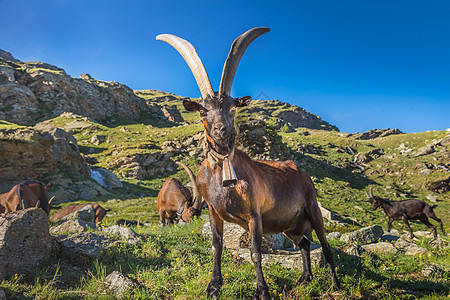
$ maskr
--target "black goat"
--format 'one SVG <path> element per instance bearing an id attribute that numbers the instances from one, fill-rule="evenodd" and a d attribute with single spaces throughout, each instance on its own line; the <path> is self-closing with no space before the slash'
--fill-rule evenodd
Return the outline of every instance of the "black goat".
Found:
<path id="1" fill-rule="evenodd" d="M 412 239 L 415 237 L 407 220 L 418 220 L 433 230 L 434 237 L 437 238 L 436 226 L 435 226 L 429 222 L 428 218 L 431 218 L 439 222 L 443 234 L 446 235 L 442 221 L 435 214 L 433 210 L 437 205 L 431 206 L 424 202 L 419 200 L 412 199 L 400 201 L 394 201 L 376 196 L 373 196 L 372 189 L 371 187 L 369 193 L 365 191 L 373 210 L 375 210 L 381 206 L 385 213 L 388 215 L 389 219 L 387 226 L 387 231 L 390 232 L 391 225 L 394 220 L 403 220 L 410 233 Z"/>

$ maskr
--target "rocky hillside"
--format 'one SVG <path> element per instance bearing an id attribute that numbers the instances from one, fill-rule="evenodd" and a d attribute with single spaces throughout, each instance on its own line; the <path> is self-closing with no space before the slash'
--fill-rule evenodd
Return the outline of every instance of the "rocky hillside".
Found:
<path id="1" fill-rule="evenodd" d="M 82 115 L 97 121 L 104 121 L 108 118 L 117 117 L 133 120 L 137 119 L 144 113 L 161 115 L 161 109 L 145 101 L 139 97 L 128 87 L 118 82 L 108 82 L 97 80 L 85 73 L 78 78 L 69 77 L 63 69 L 46 63 L 38 62 L 22 62 L 15 59 L 8 53 L 3 50 L 0 59 L 0 119 L 24 125 L 34 124 L 38 121 L 54 117 L 65 112 L 70 112 Z"/>

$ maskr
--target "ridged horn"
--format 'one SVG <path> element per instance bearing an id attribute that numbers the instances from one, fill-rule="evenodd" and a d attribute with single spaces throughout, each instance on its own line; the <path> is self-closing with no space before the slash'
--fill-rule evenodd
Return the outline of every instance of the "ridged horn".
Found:
<path id="1" fill-rule="evenodd" d="M 266 27 L 257 27 L 247 31 L 234 40 L 224 66 L 219 90 L 219 94 L 223 94 L 230 95 L 231 89 L 237 68 L 242 57 L 249 45 L 258 37 L 265 33 L 269 32 L 271 30 Z"/>
<path id="2" fill-rule="evenodd" d="M 195 49 L 192 44 L 185 40 L 181 38 L 171 34 L 161 34 L 156 37 L 156 41 L 157 40 L 163 41 L 169 44 L 177 50 L 182 56 L 188 65 L 192 72 L 195 78 L 203 98 L 205 98 L 208 96 L 213 96 L 214 94 L 208 75 L 204 66 Z"/>
<path id="3" fill-rule="evenodd" d="M 373 194 L 372 187 L 369 188 L 370 197 L 373 198 Z"/>
<path id="4" fill-rule="evenodd" d="M 176 164 L 177 164 L 185 169 L 188 174 L 190 178 L 192 187 L 193 195 L 193 202 L 192 207 L 197 210 L 200 210 L 201 206 L 201 197 L 198 192 L 198 189 L 196 184 L 196 180 L 195 176 L 188 166 L 180 162 L 176 162 Z"/>

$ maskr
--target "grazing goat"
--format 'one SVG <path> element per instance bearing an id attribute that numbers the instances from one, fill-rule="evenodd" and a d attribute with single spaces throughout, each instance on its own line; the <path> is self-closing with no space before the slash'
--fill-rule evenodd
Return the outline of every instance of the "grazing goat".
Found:
<path id="1" fill-rule="evenodd" d="M 194 216 L 198 216 L 201 212 L 201 197 L 198 192 L 195 176 L 187 166 L 180 162 L 175 162 L 179 165 L 184 168 L 190 177 L 193 191 L 192 195 L 188 189 L 176 178 L 171 178 L 164 183 L 157 197 L 157 207 L 160 217 L 160 224 L 164 226 L 168 225 L 170 223 L 181 220 L 188 223 Z"/>
<path id="2" fill-rule="evenodd" d="M 433 210 L 437 205 L 431 206 L 424 202 L 419 200 L 412 199 L 400 201 L 394 201 L 376 196 L 373 196 L 372 189 L 371 187 L 369 193 L 365 191 L 369 201 L 373 210 L 375 210 L 380 206 L 389 218 L 387 226 L 387 231 L 390 232 L 391 225 L 394 220 L 403 220 L 410 233 L 411 238 L 415 237 L 407 220 L 418 220 L 433 230 L 434 237 L 437 238 L 437 234 L 436 227 L 429 222 L 428 218 L 431 218 L 439 222 L 443 234 L 446 235 L 442 221 L 435 214 Z"/>
<path id="3" fill-rule="evenodd" d="M 0 213 L 6 213 L 29 208 L 33 207 L 37 207 L 42 208 L 48 215 L 51 208 L 60 208 L 55 206 L 51 206 L 51 202 L 53 198 L 49 200 L 48 197 L 48 191 L 52 184 L 52 183 L 47 184 L 45 187 L 43 183 L 38 181 L 34 181 L 30 180 L 16 185 L 8 192 L 0 195 Z"/>
<path id="4" fill-rule="evenodd" d="M 83 208 L 89 205 L 93 207 L 94 213 L 95 223 L 98 223 L 102 221 L 106 214 L 110 210 L 105 209 L 98 204 L 96 203 L 84 203 L 86 204 L 70 205 L 66 206 L 65 208 L 55 214 L 51 217 L 51 220 L 56 222 L 57 221 L 63 218 L 72 213 L 82 209 Z"/>
<path id="5" fill-rule="evenodd" d="M 303 273 L 299 281 L 307 282 L 312 280 L 310 253 L 310 243 L 314 229 L 322 246 L 324 255 L 328 265 L 332 283 L 334 289 L 339 289 L 340 284 L 336 275 L 331 249 L 326 239 L 323 219 L 316 198 L 316 191 L 311 178 L 292 161 L 281 162 L 275 161 L 253 160 L 243 152 L 235 149 L 236 132 L 234 126 L 236 108 L 246 106 L 250 103 L 252 97 L 232 98 L 230 94 L 232 84 L 240 59 L 249 45 L 259 36 L 269 31 L 268 27 L 259 27 L 247 31 L 234 41 L 223 69 L 219 92 L 214 92 L 205 69 L 193 46 L 188 42 L 176 36 L 168 34 L 159 35 L 156 39 L 169 43 L 182 55 L 193 73 L 202 94 L 200 102 L 184 100 L 183 105 L 187 111 L 198 111 L 202 119 L 205 131 L 204 151 L 206 157 L 201 166 L 197 175 L 197 184 L 200 194 L 206 201 L 209 207 L 212 236 L 213 264 L 212 277 L 205 292 L 208 296 L 216 298 L 222 285 L 221 260 L 223 245 L 223 222 L 226 221 L 238 224 L 251 233 L 251 258 L 254 264 L 257 278 L 256 299 L 270 299 L 269 290 L 263 276 L 261 262 L 261 249 L 262 235 L 282 232 L 292 240 L 294 244 L 300 247 L 303 260 Z"/>

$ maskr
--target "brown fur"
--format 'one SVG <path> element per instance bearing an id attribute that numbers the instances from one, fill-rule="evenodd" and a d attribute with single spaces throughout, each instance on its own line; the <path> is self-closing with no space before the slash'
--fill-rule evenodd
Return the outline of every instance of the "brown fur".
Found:
<path id="1" fill-rule="evenodd" d="M 227 221 L 238 224 L 250 232 L 251 240 L 251 256 L 254 263 L 257 276 L 257 288 L 255 298 L 266 299 L 270 297 L 262 272 L 261 263 L 261 248 L 262 234 L 270 234 L 282 232 L 293 241 L 294 245 L 299 246 L 302 252 L 303 273 L 299 281 L 307 282 L 312 280 L 310 253 L 310 240 L 312 240 L 312 230 L 315 231 L 322 246 L 329 269 L 334 289 L 339 289 L 339 282 L 336 275 L 331 249 L 326 239 L 322 215 L 317 202 L 315 187 L 309 176 L 299 169 L 295 163 L 291 161 L 282 162 L 274 161 L 253 160 L 242 151 L 236 150 L 232 161 L 238 181 L 235 187 L 223 187 L 222 164 L 213 169 L 206 158 L 202 164 L 197 175 L 197 184 L 200 194 L 206 201 L 209 207 L 211 227 L 213 232 L 212 247 L 214 249 L 212 277 L 206 292 L 209 297 L 216 297 L 222 283 L 221 264 L 223 221 Z M 207 140 L 215 151 L 223 155 L 229 154 L 233 146 L 234 140 L 233 130 L 235 107 L 241 103 L 247 104 L 249 100 L 243 101 L 222 95 L 218 100 L 204 99 L 199 103 L 195 103 L 185 100 L 184 105 L 187 110 L 208 111 L 207 115 L 202 117 L 205 127 L 205 133 Z"/>
<path id="2" fill-rule="evenodd" d="M 183 221 L 187 222 L 191 220 L 194 215 L 194 211 L 190 209 L 192 198 L 191 192 L 176 178 L 171 178 L 164 183 L 158 195 L 157 200 L 157 207 L 160 217 L 160 224 L 164 226 L 174 222 L 178 210 L 183 203 L 187 201 L 187 205 L 185 205 L 182 215 Z"/>
<path id="3" fill-rule="evenodd" d="M 312 280 L 310 253 L 310 242 L 312 230 L 316 232 L 322 246 L 324 255 L 326 259 L 334 288 L 339 290 L 339 282 L 336 275 L 331 249 L 326 239 L 323 219 L 316 198 L 316 193 L 312 180 L 291 161 L 284 162 L 251 160 L 245 153 L 236 150 L 233 158 L 235 139 L 234 123 L 236 107 L 247 106 L 251 100 L 250 96 L 235 98 L 230 96 L 232 82 L 240 59 L 251 42 L 259 36 L 269 31 L 267 27 L 252 28 L 240 36 L 234 41 L 224 66 L 219 92 L 213 92 L 209 79 L 199 58 L 188 42 L 173 35 L 162 35 L 157 38 L 172 45 L 185 57 L 195 58 L 187 61 L 193 72 L 203 96 L 199 102 L 184 100 L 183 105 L 187 111 L 199 111 L 204 125 L 207 146 L 205 150 L 210 152 L 200 168 L 197 177 L 197 184 L 200 194 L 206 201 L 209 207 L 212 236 L 213 264 L 212 276 L 206 291 L 207 296 L 217 298 L 223 281 L 221 271 L 221 257 L 223 246 L 223 222 L 226 221 L 238 224 L 250 232 L 251 240 L 251 256 L 256 272 L 257 282 L 255 299 L 270 299 L 270 292 L 262 274 L 261 257 L 262 234 L 283 232 L 301 248 L 303 264 L 303 273 L 299 281 L 307 282 Z M 224 181 L 222 174 L 222 161 L 212 168 L 208 160 L 214 158 L 226 160 L 231 158 L 238 181 L 234 187 L 229 186 L 231 176 Z"/>
<path id="4" fill-rule="evenodd" d="M 97 223 L 101 222 L 106 215 L 107 211 L 107 210 L 100 206 L 99 204 L 95 203 L 84 203 L 86 204 L 70 205 L 66 206 L 66 207 L 52 216 L 51 219 L 53 221 L 57 221 L 63 218 L 71 213 L 75 212 L 89 205 L 93 207 L 95 219 L 95 223 Z"/>
<path id="5" fill-rule="evenodd" d="M 6 213 L 15 211 L 26 208 L 37 207 L 42 208 L 48 215 L 51 207 L 48 203 L 48 189 L 53 185 L 50 183 L 46 186 L 43 185 L 43 183 L 36 181 L 27 181 L 23 183 L 15 185 L 9 192 L 0 195 L 0 213 Z M 23 204 L 26 207 L 22 207 L 22 202 Z"/>

